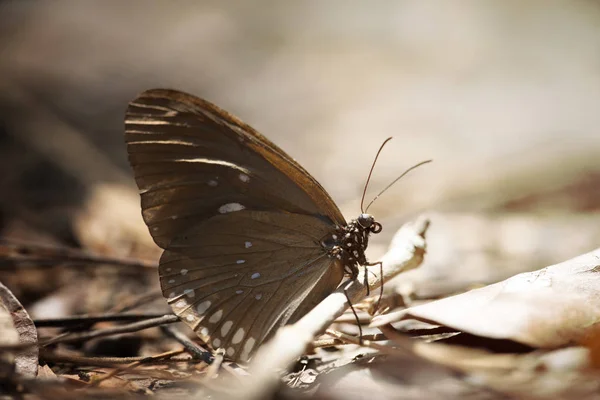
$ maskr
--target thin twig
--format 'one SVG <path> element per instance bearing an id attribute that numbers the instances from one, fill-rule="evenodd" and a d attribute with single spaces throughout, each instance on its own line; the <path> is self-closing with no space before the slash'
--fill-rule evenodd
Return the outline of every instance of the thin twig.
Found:
<path id="1" fill-rule="evenodd" d="M 199 346 L 199 345 L 190 339 L 183 333 L 179 330 L 172 326 L 161 326 L 161 330 L 166 334 L 176 340 L 183 345 L 186 350 L 196 359 L 203 361 L 208 364 L 212 363 L 214 359 L 213 355 L 208 351 Z"/>
<path id="2" fill-rule="evenodd" d="M 146 304 L 157 299 L 162 298 L 162 292 L 159 290 L 152 290 L 141 294 L 114 306 L 110 311 L 116 313 L 128 311 L 136 308 Z"/>
<path id="3" fill-rule="evenodd" d="M 312 344 L 312 348 L 317 349 L 315 348 L 320 348 L 337 346 L 345 344 L 344 342 L 338 339 L 334 338 L 319 338 L 321 339 L 314 340 Z"/>
<path id="4" fill-rule="evenodd" d="M 106 380 L 121 373 L 129 371 L 141 365 L 145 365 L 157 362 L 163 361 L 166 359 L 171 359 L 171 357 L 184 353 L 186 349 L 180 349 L 167 352 L 152 356 L 142 358 L 124 366 L 114 369 L 108 373 L 102 376 L 97 378 L 92 381 L 91 386 L 98 386 L 101 382 Z"/>
<path id="5" fill-rule="evenodd" d="M 0 352 L 11 352 L 18 353 L 18 352 L 31 350 L 33 348 L 37 347 L 37 343 L 33 342 L 29 342 L 31 343 L 20 343 L 6 344 L 0 345 Z"/>
<path id="6" fill-rule="evenodd" d="M 314 348 L 329 347 L 341 345 L 345 344 L 345 342 L 337 338 L 321 338 L 313 341 L 312 346 Z M 373 342 L 387 340 L 389 339 L 386 336 L 380 333 L 375 333 L 377 334 L 362 335 L 363 340 Z"/>
<path id="7" fill-rule="evenodd" d="M 150 357 L 88 357 L 54 352 L 46 350 L 40 350 L 40 359 L 47 362 L 70 364 L 84 366 L 111 367 L 118 365 L 129 364 L 142 361 L 145 363 L 149 363 L 151 361 L 143 361 Z M 186 359 L 170 359 L 169 362 L 188 362 L 193 360 L 186 357 Z M 167 360 L 162 360 L 160 361 L 164 362 Z"/>
<path id="8" fill-rule="evenodd" d="M 90 265 L 109 264 L 146 270 L 156 270 L 157 266 L 156 262 L 122 257 L 110 257 L 89 252 L 85 250 L 74 248 L 55 246 L 49 246 L 11 241 L 4 239 L 0 239 L 0 269 L 14 268 L 15 266 L 22 267 L 44 267 L 73 264 L 82 265 Z"/>
<path id="9" fill-rule="evenodd" d="M 409 354 L 406 349 L 389 346 L 382 345 L 368 340 L 362 340 L 362 344 L 358 338 L 335 330 L 327 329 L 326 333 L 340 340 L 350 344 L 361 345 L 367 347 L 373 348 L 387 354 L 398 355 L 404 355 Z"/>
<path id="10" fill-rule="evenodd" d="M 98 322 L 111 321 L 135 321 L 152 319 L 164 316 L 164 313 L 150 313 L 146 314 L 122 313 L 103 313 L 101 314 L 95 314 L 79 315 L 60 318 L 38 319 L 34 320 L 36 327 L 62 327 L 83 324 L 93 324 Z"/>
<path id="11" fill-rule="evenodd" d="M 354 314 L 345 312 L 344 314 L 339 317 L 334 321 L 337 323 L 346 323 L 355 324 L 356 320 Z M 370 323 L 371 319 L 371 316 L 366 312 L 361 312 L 357 311 L 357 315 L 360 322 L 361 323 Z"/>
<path id="12" fill-rule="evenodd" d="M 119 334 L 135 332 L 146 329 L 172 323 L 178 322 L 179 319 L 176 315 L 168 314 L 161 317 L 133 323 L 104 329 L 99 329 L 94 331 L 78 333 L 72 333 L 62 337 L 51 339 L 41 344 L 42 348 L 51 344 L 64 343 L 71 343 L 84 341 L 102 337 L 110 336 Z"/>

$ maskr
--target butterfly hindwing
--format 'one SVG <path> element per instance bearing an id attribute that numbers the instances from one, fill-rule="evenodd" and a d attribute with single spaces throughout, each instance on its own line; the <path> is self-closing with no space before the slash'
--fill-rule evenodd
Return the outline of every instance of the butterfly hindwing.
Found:
<path id="1" fill-rule="evenodd" d="M 175 312 L 214 348 L 223 347 L 229 357 L 245 361 L 273 330 L 289 322 L 294 322 L 294 316 L 305 314 L 319 301 L 336 288 L 343 275 L 343 269 L 314 245 L 327 230 L 327 225 L 317 218 L 278 212 L 242 210 L 227 216 L 217 216 L 206 221 L 172 242 L 172 248 L 164 252 L 159 269 L 163 290 Z"/>

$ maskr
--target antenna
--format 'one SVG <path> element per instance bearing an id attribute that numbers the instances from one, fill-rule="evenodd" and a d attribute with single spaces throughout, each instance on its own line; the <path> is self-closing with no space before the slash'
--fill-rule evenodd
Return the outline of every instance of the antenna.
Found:
<path id="1" fill-rule="evenodd" d="M 422 165 L 432 162 L 434 160 L 427 160 L 425 161 L 419 162 L 419 163 L 411 167 L 406 170 L 398 177 L 388 185 L 378 194 L 373 199 L 367 206 L 365 210 L 363 212 L 362 209 L 362 200 L 361 203 L 361 212 L 366 213 L 371 205 L 386 191 L 392 186 L 399 180 L 411 171 Z M 363 200 L 364 198 L 364 193 L 363 195 Z M 365 191 L 366 193 L 366 188 Z"/>
<path id="2" fill-rule="evenodd" d="M 373 170 L 380 153 L 385 145 L 393 138 L 391 136 L 384 141 L 380 147 L 372 164 L 366 183 L 364 187 L 363 194 L 361 200 L 361 213 L 365 213 L 364 209 L 363 208 L 364 200 L 366 193 L 370 180 Z"/>

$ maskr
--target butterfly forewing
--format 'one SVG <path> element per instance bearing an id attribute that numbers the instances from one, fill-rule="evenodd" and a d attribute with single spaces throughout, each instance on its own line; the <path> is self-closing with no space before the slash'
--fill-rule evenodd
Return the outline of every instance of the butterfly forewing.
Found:
<path id="1" fill-rule="evenodd" d="M 219 207 L 231 203 L 241 204 L 250 209 L 273 209 L 324 216 L 336 224 L 345 225 L 343 216 L 328 194 L 307 172 L 280 149 L 254 130 L 215 106 L 196 97 L 172 90 L 149 90 L 130 103 L 126 116 L 126 139 L 131 163 L 142 195 L 143 216 L 157 244 L 165 249 L 173 235 L 185 228 L 218 213 Z"/>
<path id="2" fill-rule="evenodd" d="M 321 244 L 321 239 L 346 223 L 339 210 L 325 191 L 307 172 L 278 147 L 248 126 L 210 103 L 187 94 L 170 90 L 149 90 L 131 102 L 126 115 L 126 138 L 130 160 L 141 195 L 143 216 L 156 243 L 164 249 L 159 269 L 163 292 L 176 313 L 213 348 L 224 348 L 230 358 L 245 361 L 277 327 L 296 320 L 337 287 L 343 276 L 343 268 L 339 261 L 331 258 Z"/>

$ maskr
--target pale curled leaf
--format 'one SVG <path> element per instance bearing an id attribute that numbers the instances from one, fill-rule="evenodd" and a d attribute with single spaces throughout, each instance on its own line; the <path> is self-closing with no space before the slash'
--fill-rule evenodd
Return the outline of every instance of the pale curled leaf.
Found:
<path id="1" fill-rule="evenodd" d="M 596 372 L 589 369 L 589 350 L 583 347 L 570 347 L 547 351 L 538 351 L 522 354 L 500 354 L 477 348 L 431 343 L 417 342 L 414 347 L 416 354 L 430 361 L 464 374 L 462 381 L 488 388 L 488 392 L 493 391 L 504 394 L 501 398 L 505 399 L 507 395 L 512 395 L 508 398 L 547 399 L 571 399 L 596 398 L 600 385 L 595 377 Z"/>
<path id="2" fill-rule="evenodd" d="M 333 370 L 326 374 L 322 374 L 318 379 L 318 386 L 315 393 L 317 398 L 337 399 L 341 400 L 356 399 L 412 399 L 416 400 L 443 399 L 478 399 L 482 400 L 503 399 L 503 395 L 493 393 L 484 388 L 473 385 L 451 370 L 418 357 L 408 354 L 403 357 L 391 357 L 380 355 L 370 355 L 363 357 L 352 363 Z"/>
<path id="3" fill-rule="evenodd" d="M 395 279 L 387 288 L 395 287 L 397 292 L 405 296 L 410 295 L 417 299 L 437 299 L 506 279 L 519 273 L 535 270 L 566 260 L 594 249 L 600 241 L 600 214 L 581 214 L 535 215 L 511 212 L 497 213 L 489 213 L 429 212 L 432 224 L 428 234 L 428 254 L 422 266 L 418 269 Z"/>
<path id="4" fill-rule="evenodd" d="M 16 372 L 27 377 L 33 378 L 37 376 L 38 362 L 37 331 L 31 319 L 28 314 L 20 303 L 8 288 L 0 283 L 0 302 L 3 308 L 7 310 L 10 314 L 14 328 L 18 334 L 18 341 L 20 345 L 31 345 L 31 347 L 16 354 L 14 358 L 16 368 Z"/>
<path id="5" fill-rule="evenodd" d="M 503 281 L 465 293 L 378 317 L 373 321 L 372 326 L 378 326 L 405 319 L 414 318 L 433 322 L 475 335 L 497 339 L 508 339 L 536 347 L 549 348 L 557 347 L 581 340 L 600 319 L 600 248 L 579 257 L 536 271 L 520 274 Z"/>
<path id="6" fill-rule="evenodd" d="M 9 348 L 17 345 L 19 341 L 19 335 L 15 328 L 9 311 L 5 305 L 0 300 L 0 377 L 11 375 L 14 371 L 14 354 L 9 351 L 2 351 L 4 347 Z"/>
<path id="7" fill-rule="evenodd" d="M 44 379 L 49 380 L 58 379 L 57 375 L 56 375 L 48 365 L 39 366 L 37 378 L 40 379 Z"/>

